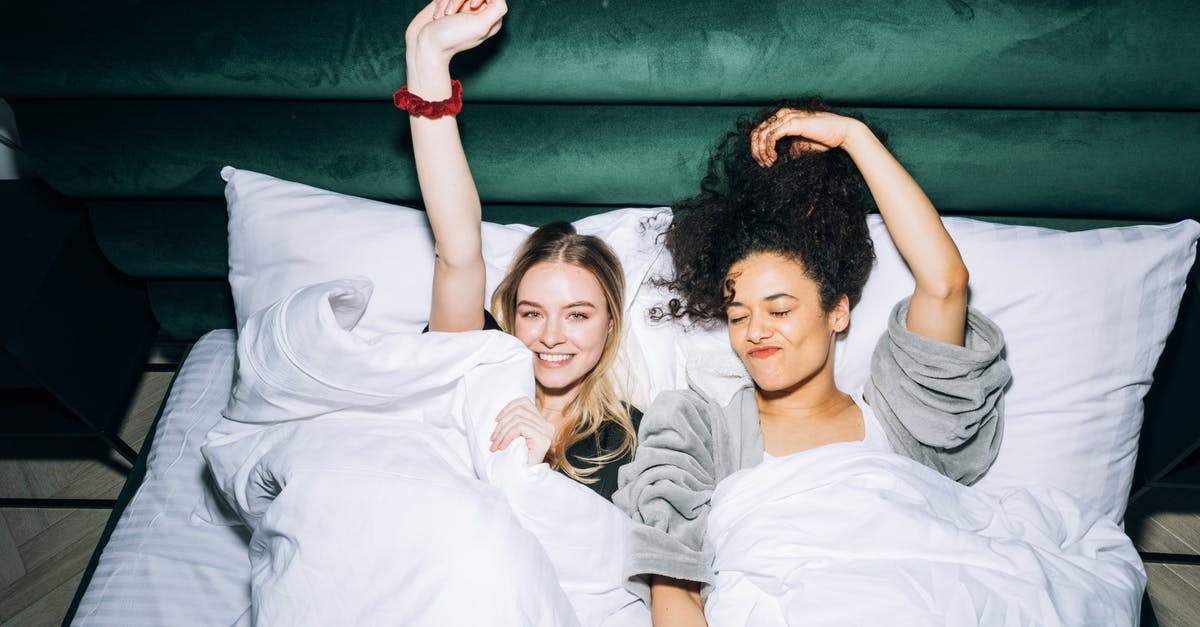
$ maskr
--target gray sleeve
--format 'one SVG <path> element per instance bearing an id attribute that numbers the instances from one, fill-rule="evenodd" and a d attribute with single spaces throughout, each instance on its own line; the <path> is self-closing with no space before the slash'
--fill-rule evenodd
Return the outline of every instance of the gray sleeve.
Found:
<path id="1" fill-rule="evenodd" d="M 618 491 L 613 496 L 613 503 L 629 515 L 634 523 L 625 558 L 624 571 L 628 579 L 627 587 L 649 603 L 649 575 L 662 575 L 678 579 L 699 582 L 705 587 L 712 582 L 713 551 L 706 541 L 706 528 L 711 496 L 716 483 L 711 427 L 715 411 L 702 397 L 689 390 L 661 393 L 642 419 L 639 429 L 639 444 L 634 460 L 619 469 Z"/>
<path id="2" fill-rule="evenodd" d="M 878 417 L 894 449 L 966 485 L 975 482 L 994 462 L 1003 434 L 1003 394 L 1012 376 L 1001 355 L 1004 345 L 1002 332 L 996 324 L 976 310 L 968 308 L 965 346 L 959 347 L 927 338 L 906 329 L 909 298 L 898 303 L 892 312 L 887 331 L 878 343 L 872 358 L 870 380 L 864 390 L 864 396 Z"/>

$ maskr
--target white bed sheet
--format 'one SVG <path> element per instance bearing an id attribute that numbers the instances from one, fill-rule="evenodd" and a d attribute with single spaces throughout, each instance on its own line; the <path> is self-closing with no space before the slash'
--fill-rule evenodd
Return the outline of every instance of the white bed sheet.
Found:
<path id="1" fill-rule="evenodd" d="M 250 570 L 245 527 L 211 524 L 192 514 L 207 497 L 207 471 L 199 450 L 209 429 L 219 420 L 232 386 L 236 337 L 232 330 L 216 330 L 205 335 L 195 344 L 176 376 L 155 433 L 143 484 L 125 509 L 104 551 L 71 625 L 173 626 L 234 624 L 250 604 Z"/>

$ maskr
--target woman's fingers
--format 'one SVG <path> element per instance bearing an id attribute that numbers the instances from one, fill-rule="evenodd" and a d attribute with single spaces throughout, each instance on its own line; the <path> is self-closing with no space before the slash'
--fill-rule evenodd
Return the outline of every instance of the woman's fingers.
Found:
<path id="1" fill-rule="evenodd" d="M 794 156 L 807 152 L 823 152 L 841 145 L 846 133 L 846 118 L 829 113 L 800 111 L 789 109 L 782 109 L 761 124 L 751 133 L 751 148 L 752 156 L 761 167 L 769 167 L 778 159 L 777 148 L 778 141 L 786 137 L 796 137 L 789 152 Z"/>
<path id="2" fill-rule="evenodd" d="M 434 17 L 436 19 L 444 16 L 456 14 L 460 11 L 467 0 L 438 0 L 438 6 L 436 9 Z"/>
<path id="3" fill-rule="evenodd" d="M 790 121 L 792 110 L 781 109 L 758 126 L 752 133 L 752 157 L 763 167 L 767 167 L 773 164 L 777 157 L 775 145 L 780 137 L 779 130 Z"/>
<path id="4" fill-rule="evenodd" d="M 491 436 L 492 446 L 491 451 L 500 450 L 507 446 L 508 441 L 504 440 L 504 436 L 511 432 L 511 427 L 514 422 L 523 418 L 545 422 L 532 400 L 526 397 L 519 397 L 505 405 L 498 414 L 496 420 L 497 424 Z"/>
<path id="5" fill-rule="evenodd" d="M 435 0 L 434 5 L 433 19 L 438 19 L 444 17 L 461 13 L 480 13 L 487 10 L 496 8 L 497 0 Z"/>
<path id="6" fill-rule="evenodd" d="M 777 157 L 775 149 L 775 144 L 779 137 L 778 135 L 779 121 L 772 119 L 759 126 L 752 134 L 752 155 L 761 167 L 767 167 L 773 164 Z"/>
<path id="7" fill-rule="evenodd" d="M 517 437 L 524 437 L 531 454 L 531 463 L 540 462 L 546 451 L 553 436 L 553 429 L 549 424 L 539 417 L 521 416 L 515 416 L 501 424 L 496 433 L 492 447 L 492 451 L 505 450 Z"/>
<path id="8" fill-rule="evenodd" d="M 525 438 L 528 454 L 528 465 L 534 465 L 542 462 L 553 441 L 555 429 L 541 414 L 532 400 L 527 397 L 521 397 L 509 402 L 498 414 L 496 420 L 497 424 L 491 436 L 491 452 L 505 449 L 518 437 Z"/>
<path id="9" fill-rule="evenodd" d="M 544 457 L 545 452 L 548 448 L 551 434 L 547 433 L 531 423 L 525 422 L 519 422 L 508 426 L 502 433 L 500 437 L 493 446 L 493 452 L 507 449 L 512 442 L 519 437 L 523 437 L 526 441 L 526 445 L 531 452 L 539 451 L 543 454 L 535 461 L 540 461 L 540 457 Z"/>
<path id="10" fill-rule="evenodd" d="M 500 450 L 506 447 L 512 440 L 519 436 L 534 437 L 542 436 L 547 437 L 553 435 L 553 428 L 543 419 L 539 416 L 531 416 L 524 413 L 507 417 L 498 425 L 495 435 L 494 450 Z"/>

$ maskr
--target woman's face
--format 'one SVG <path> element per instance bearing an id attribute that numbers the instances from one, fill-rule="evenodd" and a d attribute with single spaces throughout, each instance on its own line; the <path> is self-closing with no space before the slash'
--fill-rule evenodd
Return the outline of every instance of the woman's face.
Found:
<path id="1" fill-rule="evenodd" d="M 525 273 L 518 286 L 514 333 L 534 354 L 534 375 L 544 394 L 568 396 L 599 361 L 612 326 L 604 293 L 598 280 L 591 272 L 578 266 L 562 262 L 542 262 L 533 266 Z"/>
<path id="2" fill-rule="evenodd" d="M 832 376 L 832 351 L 836 334 L 845 329 L 849 319 L 848 299 L 843 296 L 829 313 L 821 309 L 818 285 L 805 275 L 800 262 L 772 253 L 756 253 L 734 264 L 726 276 L 733 281 L 733 300 L 727 308 L 728 330 L 731 346 L 741 359 L 758 388 L 765 392 L 791 392 L 823 373 Z"/>

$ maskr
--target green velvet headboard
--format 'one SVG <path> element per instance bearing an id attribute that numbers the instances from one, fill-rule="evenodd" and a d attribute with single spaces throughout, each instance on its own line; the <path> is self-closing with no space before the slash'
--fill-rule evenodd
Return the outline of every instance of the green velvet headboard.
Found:
<path id="1" fill-rule="evenodd" d="M 1035 0 L 909 0 L 779 1 L 513 0 L 500 37 L 456 60 L 455 75 L 463 80 L 466 104 L 459 123 L 485 206 L 485 220 L 537 223 L 626 205 L 662 205 L 695 192 L 709 149 L 737 117 L 780 98 L 815 94 L 860 112 L 889 132 L 895 152 L 944 212 L 1069 228 L 1200 216 L 1200 11 L 1192 0 L 1045 3 Z M 49 2 L 6 6 L 5 38 L 0 38 L 0 93 L 14 108 L 21 140 L 39 173 L 57 190 L 86 201 L 102 251 L 123 272 L 146 281 L 163 336 L 187 339 L 234 321 L 226 274 L 225 212 L 218 169 L 226 163 L 346 193 L 405 203 L 418 203 L 405 115 L 391 107 L 390 94 L 404 82 L 403 29 L 422 1 L 273 2 Z M 1191 346 L 1183 356 L 1167 351 L 1165 378 L 1195 379 L 1198 323 L 1188 322 L 1177 333 L 1172 346 Z M 1143 450 L 1157 461 L 1145 477 L 1189 453 L 1176 431 L 1162 433 L 1163 446 Z M 1185 303 L 1184 316 L 1197 319 L 1197 306 Z"/>

